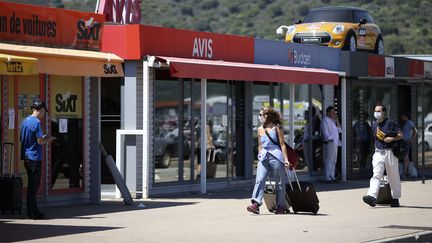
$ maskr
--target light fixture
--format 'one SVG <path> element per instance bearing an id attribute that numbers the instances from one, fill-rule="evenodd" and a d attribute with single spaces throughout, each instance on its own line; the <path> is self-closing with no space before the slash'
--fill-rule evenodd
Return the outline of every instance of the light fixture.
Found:
<path id="1" fill-rule="evenodd" d="M 282 25 L 278 27 L 276 31 L 276 35 L 281 38 L 284 36 L 286 30 L 287 31 L 289 27 L 290 26 Z"/>

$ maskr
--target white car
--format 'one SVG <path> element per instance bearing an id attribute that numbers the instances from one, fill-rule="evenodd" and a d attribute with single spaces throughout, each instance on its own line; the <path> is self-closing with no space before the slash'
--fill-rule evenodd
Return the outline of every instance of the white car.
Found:
<path id="1" fill-rule="evenodd" d="M 425 147 L 425 151 L 431 150 L 432 148 L 432 124 L 428 124 L 425 129 L 424 136 Z M 418 133 L 418 144 L 420 145 L 422 141 L 422 137 L 421 130 L 419 130 Z M 420 150 L 420 147 L 419 148 Z"/>

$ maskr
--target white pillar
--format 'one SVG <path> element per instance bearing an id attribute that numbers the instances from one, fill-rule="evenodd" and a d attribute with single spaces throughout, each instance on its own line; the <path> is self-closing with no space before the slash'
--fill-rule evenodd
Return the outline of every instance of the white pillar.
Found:
<path id="1" fill-rule="evenodd" d="M 149 97 L 149 86 L 150 82 L 149 65 L 148 61 L 143 61 L 143 100 L 142 98 L 143 105 L 143 123 L 142 130 L 143 128 L 142 155 L 142 198 L 148 198 L 149 196 L 149 150 L 150 145 L 149 140 L 149 101 L 148 103 Z"/>
<path id="2" fill-rule="evenodd" d="M 294 113 L 295 95 L 295 84 L 290 83 L 290 91 L 289 110 L 289 135 L 290 133 L 289 140 L 289 145 L 294 148 L 295 131 L 294 130 Z"/>

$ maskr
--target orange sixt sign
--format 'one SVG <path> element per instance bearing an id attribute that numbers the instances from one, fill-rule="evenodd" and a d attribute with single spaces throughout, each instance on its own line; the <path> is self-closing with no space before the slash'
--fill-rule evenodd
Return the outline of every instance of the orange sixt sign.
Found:
<path id="1" fill-rule="evenodd" d="M 80 49 L 84 49 L 99 50 L 101 46 L 101 39 L 104 21 L 104 15 L 92 13 L 83 12 L 30 5 L 5 2 L 0 2 L 0 41 L 47 46 L 64 47 Z"/>

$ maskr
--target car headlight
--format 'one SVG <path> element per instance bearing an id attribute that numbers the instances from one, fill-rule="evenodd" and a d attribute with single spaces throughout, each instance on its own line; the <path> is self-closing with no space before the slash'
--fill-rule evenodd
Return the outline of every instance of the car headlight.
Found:
<path id="1" fill-rule="evenodd" d="M 336 34 L 339 34 L 343 32 L 344 30 L 344 26 L 342 25 L 337 25 L 333 28 L 333 32 Z"/>
<path id="2" fill-rule="evenodd" d="M 296 29 L 295 26 L 291 25 L 292 26 L 288 26 L 287 33 L 288 34 L 290 35 L 294 33 Z"/>

